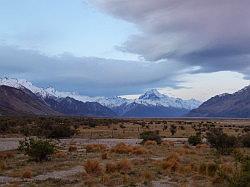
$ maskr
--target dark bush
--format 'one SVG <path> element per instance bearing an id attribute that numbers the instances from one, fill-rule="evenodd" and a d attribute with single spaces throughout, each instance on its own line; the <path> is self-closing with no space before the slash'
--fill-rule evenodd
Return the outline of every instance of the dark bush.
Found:
<path id="1" fill-rule="evenodd" d="M 40 139 L 29 138 L 19 142 L 19 145 L 18 150 L 29 156 L 34 160 L 38 162 L 39 161 L 48 160 L 48 157 L 53 154 L 55 150 L 55 146 L 50 142 L 48 140 L 44 140 Z"/>
<path id="2" fill-rule="evenodd" d="M 188 138 L 188 143 L 191 145 L 196 146 L 196 145 L 201 143 L 201 135 L 199 134 L 195 134 L 197 135 L 193 135 Z"/>
<path id="3" fill-rule="evenodd" d="M 55 125 L 47 135 L 48 138 L 57 138 L 55 139 L 62 138 L 68 138 L 74 135 L 75 133 L 75 129 L 73 129 L 69 126 L 63 125 L 57 125 L 56 127 Z"/>
<path id="4" fill-rule="evenodd" d="M 246 133 L 248 134 L 243 135 L 241 138 L 242 145 L 245 147 L 250 147 L 250 133 Z"/>
<path id="5" fill-rule="evenodd" d="M 225 155 L 230 154 L 234 147 L 236 147 L 237 143 L 237 141 L 236 137 L 227 135 L 228 134 L 223 133 L 222 129 L 218 129 L 214 128 L 215 129 L 211 129 L 208 133 L 207 131 L 207 139 L 209 143 L 212 147 L 216 148 L 217 151 L 221 154 Z"/>
<path id="6" fill-rule="evenodd" d="M 177 127 L 175 125 L 171 125 L 170 127 L 170 131 L 172 135 L 173 136 L 177 131 Z"/>
<path id="7" fill-rule="evenodd" d="M 140 138 L 143 139 L 142 143 L 144 143 L 149 140 L 156 141 L 158 145 L 159 144 L 161 143 L 161 138 L 158 131 L 144 131 L 146 132 L 142 132 L 140 135 Z"/>

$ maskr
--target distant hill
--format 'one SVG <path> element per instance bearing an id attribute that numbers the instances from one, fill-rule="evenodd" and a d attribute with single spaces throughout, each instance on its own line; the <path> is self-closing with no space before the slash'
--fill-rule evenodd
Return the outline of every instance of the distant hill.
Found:
<path id="1" fill-rule="evenodd" d="M 197 109 L 193 109 L 187 116 L 192 117 L 218 117 L 239 118 L 250 118 L 250 86 L 247 86 L 241 90 L 232 94 L 224 94 L 213 97 L 205 102 L 199 107 Z"/>

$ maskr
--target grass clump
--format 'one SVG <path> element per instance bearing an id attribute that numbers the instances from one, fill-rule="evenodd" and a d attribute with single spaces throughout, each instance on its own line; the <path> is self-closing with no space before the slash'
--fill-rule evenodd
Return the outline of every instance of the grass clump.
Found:
<path id="1" fill-rule="evenodd" d="M 28 168 L 24 170 L 22 174 L 22 178 L 28 178 L 28 179 L 32 178 L 32 170 Z"/>
<path id="2" fill-rule="evenodd" d="M 157 144 L 157 142 L 153 140 L 148 140 L 143 144 L 146 146 L 156 146 Z"/>
<path id="3" fill-rule="evenodd" d="M 107 150 L 108 149 L 107 145 L 101 144 L 90 144 L 86 146 L 86 152 L 103 152 Z"/>
<path id="4" fill-rule="evenodd" d="M 112 152 L 119 154 L 134 154 L 138 155 L 145 154 L 149 151 L 148 150 L 141 146 L 134 146 L 128 145 L 124 143 L 120 143 L 118 144 L 111 149 L 111 153 Z"/>
<path id="5" fill-rule="evenodd" d="M 173 172 L 175 172 L 179 166 L 180 165 L 180 161 L 179 154 L 175 153 L 171 153 L 167 158 L 162 161 L 162 168 L 165 170 L 169 170 Z"/>
<path id="6" fill-rule="evenodd" d="M 100 162 L 97 160 L 87 160 L 83 165 L 87 174 L 95 176 L 98 176 L 102 174 L 102 168 Z"/>

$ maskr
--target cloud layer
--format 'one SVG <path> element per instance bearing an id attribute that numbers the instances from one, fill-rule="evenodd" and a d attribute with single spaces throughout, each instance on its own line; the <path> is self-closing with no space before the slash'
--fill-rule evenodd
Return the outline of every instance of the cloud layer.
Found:
<path id="1" fill-rule="evenodd" d="M 144 89 L 156 87 L 169 86 L 174 87 L 178 83 L 175 79 L 175 75 L 186 70 L 176 65 L 164 63 L 153 63 L 107 59 L 83 57 L 78 57 L 68 54 L 63 54 L 59 56 L 47 56 L 36 51 L 20 49 L 16 47 L 4 46 L 0 46 L 0 76 L 5 76 L 17 78 L 24 78 L 36 84 L 43 86 L 51 85 L 62 91 L 75 91 L 83 94 L 92 96 L 105 95 L 116 95 L 141 93 Z M 166 73 L 167 70 L 170 73 Z"/>
<path id="2" fill-rule="evenodd" d="M 248 77 L 250 70 L 250 20 L 249 22 L 250 13 L 249 9 L 250 5 L 250 0 L 244 0 L 190 0 L 186 1 L 182 0 L 137 0 L 133 1 L 129 0 L 95 0 L 95 5 L 101 9 L 116 17 L 135 24 L 142 33 L 130 37 L 119 49 L 127 52 L 139 54 L 141 56 L 150 61 L 166 60 L 187 65 L 191 67 L 200 67 L 196 72 L 236 71 L 244 74 Z"/>

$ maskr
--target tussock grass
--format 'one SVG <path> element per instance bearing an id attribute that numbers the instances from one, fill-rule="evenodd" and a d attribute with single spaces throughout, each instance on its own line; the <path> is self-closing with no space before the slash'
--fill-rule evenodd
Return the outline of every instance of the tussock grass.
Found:
<path id="1" fill-rule="evenodd" d="M 107 150 L 108 149 L 107 145 L 101 144 L 88 144 L 90 145 L 86 145 L 86 152 L 103 152 Z"/>
<path id="2" fill-rule="evenodd" d="M 95 176 L 97 176 L 101 175 L 103 170 L 99 161 L 94 159 L 92 160 L 87 160 L 83 165 L 87 174 Z"/>

